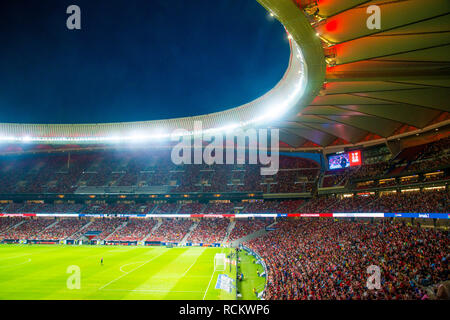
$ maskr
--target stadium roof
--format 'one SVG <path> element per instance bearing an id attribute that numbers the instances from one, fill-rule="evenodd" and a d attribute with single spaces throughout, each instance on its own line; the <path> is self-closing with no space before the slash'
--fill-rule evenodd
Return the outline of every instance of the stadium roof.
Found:
<path id="1" fill-rule="evenodd" d="M 375 1 L 353 0 L 257 0 L 277 19 L 285 26 L 291 46 L 291 55 L 288 69 L 276 87 L 260 98 L 245 105 L 225 111 L 196 117 L 125 123 L 85 124 L 0 124 L 0 141 L 12 142 L 61 143 L 101 143 L 133 139 L 164 139 L 175 129 L 183 128 L 192 133 L 194 121 L 202 121 L 204 131 L 215 132 L 251 127 L 270 126 L 281 128 L 280 137 L 285 145 L 295 148 L 317 148 L 375 143 L 444 126 L 450 124 L 450 58 L 448 54 L 450 43 L 450 2 L 446 0 L 389 0 Z M 370 5 L 378 5 L 381 15 L 381 29 L 369 29 L 366 24 L 371 14 L 366 11 Z"/>

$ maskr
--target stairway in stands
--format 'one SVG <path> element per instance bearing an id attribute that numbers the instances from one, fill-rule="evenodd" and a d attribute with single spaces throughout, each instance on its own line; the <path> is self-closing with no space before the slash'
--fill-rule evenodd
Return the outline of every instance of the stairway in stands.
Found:
<path id="1" fill-rule="evenodd" d="M 67 238 L 67 239 L 71 239 L 76 240 L 81 236 L 83 230 L 89 227 L 93 222 L 94 221 L 90 221 L 87 223 L 78 230 L 73 233 L 73 234 L 68 237 Z"/>
<path id="2" fill-rule="evenodd" d="M 0 233 L 2 234 L 14 229 L 15 229 L 22 224 L 26 222 L 26 220 L 23 220 L 14 225 L 9 228 L 8 228 L 2 232 Z"/>
<path id="3" fill-rule="evenodd" d="M 235 240 L 232 242 L 230 244 L 231 247 L 237 247 L 241 244 L 248 241 L 252 240 L 256 238 L 261 237 L 271 231 L 268 231 L 265 229 L 273 227 L 278 223 L 276 222 L 275 222 L 265 227 L 246 236 Z"/>
<path id="4" fill-rule="evenodd" d="M 191 234 L 197 227 L 199 223 L 198 222 L 194 222 L 196 223 L 193 223 L 189 230 L 186 234 L 181 241 L 181 244 L 184 245 Z"/>
<path id="5" fill-rule="evenodd" d="M 150 232 L 141 240 L 145 242 L 151 235 L 154 231 L 156 231 L 162 224 L 163 223 L 161 219 L 150 231 Z"/>
<path id="6" fill-rule="evenodd" d="M 47 226 L 40 231 L 36 234 L 37 236 L 43 233 L 44 231 L 49 229 L 59 223 L 60 220 L 56 220 L 55 222 Z"/>
<path id="7" fill-rule="evenodd" d="M 104 239 L 105 241 L 110 239 L 110 237 L 116 233 L 118 231 L 124 228 L 128 223 L 128 221 L 125 222 L 119 226 L 111 233 Z"/>
<path id="8" fill-rule="evenodd" d="M 221 243 L 226 243 L 236 224 L 236 221 L 234 220 L 232 221 L 231 221 L 227 228 L 226 235 L 225 237 Z"/>

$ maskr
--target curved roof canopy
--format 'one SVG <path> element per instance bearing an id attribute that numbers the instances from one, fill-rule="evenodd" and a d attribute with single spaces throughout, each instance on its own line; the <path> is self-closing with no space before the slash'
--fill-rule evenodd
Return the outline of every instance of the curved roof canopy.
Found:
<path id="1" fill-rule="evenodd" d="M 283 78 L 273 89 L 260 98 L 245 105 L 221 112 L 195 117 L 125 123 L 83 124 L 68 125 L 52 124 L 0 124 L 0 141 L 14 142 L 61 143 L 100 143 L 121 141 L 165 139 L 171 136 L 176 129 L 185 129 L 178 135 L 193 134 L 195 121 L 202 121 L 203 132 L 212 133 L 252 127 L 280 127 L 280 136 L 285 145 L 294 148 L 319 148 L 377 142 L 448 124 L 450 120 L 450 55 L 450 2 L 446 0 L 380 0 L 376 1 L 354 0 L 256 0 L 285 26 L 291 46 L 291 54 L 289 66 Z M 379 10 L 380 28 L 369 29 L 367 22 Z"/>
<path id="2" fill-rule="evenodd" d="M 410 0 L 406 1 L 392 0 L 369 1 L 363 0 L 325 0 L 319 1 L 295 0 L 296 4 L 306 13 L 323 44 L 327 63 L 326 80 L 320 93 L 309 106 L 305 107 L 295 116 L 280 124 L 286 131 L 282 137 L 289 136 L 290 144 L 296 147 L 302 146 L 311 141 L 317 146 L 352 145 L 369 141 L 382 141 L 410 134 L 414 134 L 449 123 L 450 101 L 450 2 L 446 0 Z M 379 9 L 380 29 L 369 29 L 367 22 L 377 9 Z"/>

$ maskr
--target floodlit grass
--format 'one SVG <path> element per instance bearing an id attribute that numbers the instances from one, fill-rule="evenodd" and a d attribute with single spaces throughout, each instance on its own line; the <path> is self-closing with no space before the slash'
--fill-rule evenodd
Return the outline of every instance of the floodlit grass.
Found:
<path id="1" fill-rule="evenodd" d="M 28 245 L 0 245 L 0 300 L 33 299 L 141 299 L 201 300 L 235 299 L 235 290 L 231 293 L 215 288 L 218 275 L 225 272 L 235 279 L 235 265 L 223 272 L 214 271 L 214 257 L 216 253 L 228 253 L 230 249 L 222 248 L 181 247 L 177 248 L 152 247 L 98 246 Z M 68 266 L 79 266 L 81 277 L 81 289 L 71 289 L 67 288 L 67 281 L 71 274 L 67 273 Z M 103 266 L 99 263 L 102 256 L 104 260 Z"/>
<path id="2" fill-rule="evenodd" d="M 242 296 L 240 299 L 243 300 L 257 300 L 256 296 L 253 292 L 253 287 L 259 292 L 264 289 L 265 285 L 265 278 L 257 276 L 257 271 L 263 274 L 264 270 L 261 264 L 253 263 L 254 257 L 242 250 L 239 254 L 241 261 L 239 264 L 240 268 L 239 272 L 244 274 L 244 280 L 238 283 L 238 289 Z"/>

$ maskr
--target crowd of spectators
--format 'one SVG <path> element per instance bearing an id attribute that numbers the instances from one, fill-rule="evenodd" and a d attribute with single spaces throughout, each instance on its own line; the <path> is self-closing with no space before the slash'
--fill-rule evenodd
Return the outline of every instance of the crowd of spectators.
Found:
<path id="1" fill-rule="evenodd" d="M 5 232 L 9 229 L 13 227 L 24 220 L 18 217 L 8 217 L 6 218 L 1 218 L 0 221 L 0 235 Z"/>
<path id="2" fill-rule="evenodd" d="M 93 214 L 145 214 L 149 213 L 158 214 L 205 214 L 260 213 L 317 213 L 340 212 L 344 211 L 353 212 L 449 212 L 449 192 L 444 189 L 424 190 L 414 189 L 410 192 L 403 192 L 389 193 L 384 191 L 377 194 L 373 193 L 363 193 L 359 195 L 346 194 L 346 197 L 339 195 L 318 195 L 308 200 L 304 199 L 290 200 L 269 200 L 258 199 L 239 202 L 218 202 L 202 203 L 198 202 L 184 203 L 171 202 L 158 204 L 150 203 L 117 203 L 111 204 L 101 203 L 79 204 L 66 204 L 62 203 L 52 204 L 10 203 L 3 207 L 2 213 L 10 214 L 19 213 L 70 213 Z"/>
<path id="3" fill-rule="evenodd" d="M 251 202 L 244 206 L 243 213 L 297 213 L 304 202 L 304 200 L 292 200 L 276 201 L 259 200 Z"/>
<path id="4" fill-rule="evenodd" d="M 242 238 L 264 228 L 274 222 L 270 219 L 257 219 L 245 220 L 237 219 L 235 225 L 233 229 L 228 237 L 228 241 L 231 242 L 238 239 Z"/>
<path id="5" fill-rule="evenodd" d="M 329 187 L 344 186 L 347 182 L 350 175 L 350 173 L 352 169 L 344 169 L 334 172 L 326 172 L 324 175 L 322 182 L 322 187 L 326 188 Z"/>
<path id="6" fill-rule="evenodd" d="M 89 225 L 76 233 L 72 236 L 75 241 L 83 237 L 86 233 L 91 232 L 99 232 L 90 240 L 104 240 L 120 226 L 127 220 L 120 218 L 99 218 L 93 220 Z"/>
<path id="7" fill-rule="evenodd" d="M 365 194 L 361 195 L 354 195 L 349 197 L 327 196 L 316 197 L 312 199 L 299 209 L 300 213 L 360 212 L 403 213 L 405 212 L 414 213 L 446 213 L 450 212 L 450 193 L 446 190 L 432 190 L 428 191 L 416 191 L 406 192 L 386 193 L 369 195 Z"/>
<path id="8" fill-rule="evenodd" d="M 40 218 L 38 219 L 26 218 L 23 223 L 20 224 L 15 227 L 8 230 L 0 234 L 0 238 L 5 239 L 31 239 L 29 240 L 37 239 L 42 231 L 56 221 L 52 218 Z"/>
<path id="9" fill-rule="evenodd" d="M 191 233 L 187 240 L 188 242 L 201 243 L 219 243 L 223 241 L 226 235 L 227 228 L 230 222 L 228 219 L 216 218 L 206 218 L 200 220 L 197 227 Z"/>
<path id="10" fill-rule="evenodd" d="M 172 214 L 177 213 L 178 210 L 180 205 L 177 203 L 162 203 L 157 205 L 153 212 L 155 214 Z"/>
<path id="11" fill-rule="evenodd" d="M 300 208 L 299 212 L 302 213 L 327 213 L 332 211 L 328 211 L 328 209 L 339 200 L 336 197 L 332 196 L 316 196 L 310 200 L 304 205 Z"/>
<path id="12" fill-rule="evenodd" d="M 280 167 L 277 174 L 269 177 L 261 176 L 261 164 L 227 165 L 176 165 L 171 161 L 170 152 L 153 150 L 137 152 L 130 151 L 124 152 L 101 151 L 72 153 L 70 157 L 66 154 L 31 155 L 0 157 L 0 193 L 30 194 L 41 193 L 74 193 L 79 187 L 132 187 L 137 188 L 155 186 L 163 188 L 169 192 L 187 193 L 192 192 L 216 193 L 235 192 L 292 193 L 314 193 L 322 170 L 317 162 L 305 158 L 281 155 L 279 161 Z M 379 158 L 379 162 L 368 162 L 358 167 L 322 172 L 321 187 L 345 186 L 349 180 L 373 179 L 386 175 L 420 173 L 445 168 L 450 165 L 450 148 L 449 137 L 430 144 L 405 149 L 397 158 L 387 160 L 385 156 Z M 414 152 L 417 148 L 421 152 Z"/>
<path id="13" fill-rule="evenodd" d="M 173 192 L 269 192 L 269 185 L 264 184 L 264 178 L 260 173 L 262 165 L 258 164 L 232 165 L 182 165 L 178 166 L 172 163 L 169 152 L 153 151 L 135 153 L 131 152 L 122 152 L 98 151 L 94 152 L 74 153 L 70 157 L 65 154 L 6 157 L 0 158 L 0 179 L 2 183 L 0 187 L 0 193 L 73 193 L 80 187 L 110 187 L 114 186 L 131 187 L 162 186 L 167 187 Z M 297 157 L 279 156 L 280 170 L 274 177 L 271 192 L 302 192 L 309 191 L 312 187 L 307 183 L 313 183 L 319 174 L 319 165 L 314 161 Z"/>
<path id="14" fill-rule="evenodd" d="M 278 208 L 280 204 L 280 202 L 276 201 L 271 201 L 257 200 L 247 204 L 244 208 L 243 213 L 273 213 L 278 211 Z"/>
<path id="15" fill-rule="evenodd" d="M 203 209 L 203 213 L 207 214 L 211 214 L 211 213 L 215 214 L 219 214 L 234 213 L 235 211 L 235 203 L 230 202 L 226 203 L 223 202 L 219 203 L 210 203 Z"/>
<path id="16" fill-rule="evenodd" d="M 328 209 L 331 212 L 337 212 L 335 213 L 344 212 L 367 212 L 367 209 L 370 208 L 371 204 L 375 201 L 376 197 L 375 195 L 364 195 L 361 196 L 344 197 L 333 203 Z"/>
<path id="17" fill-rule="evenodd" d="M 81 212 L 85 205 L 81 204 L 61 203 L 50 204 L 40 203 L 41 204 L 36 204 L 31 210 L 31 212 L 48 213 L 74 213 Z"/>
<path id="18" fill-rule="evenodd" d="M 444 190 L 434 190 L 436 191 L 413 192 L 402 192 L 393 193 L 381 196 L 374 201 L 370 206 L 366 207 L 366 212 L 407 212 L 430 213 L 434 212 L 439 213 L 446 213 L 450 212 L 450 196 L 448 191 Z"/>
<path id="19" fill-rule="evenodd" d="M 39 234 L 39 239 L 52 240 L 64 240 L 69 238 L 84 226 L 88 221 L 83 219 L 73 218 L 65 218 L 60 220 L 54 225 L 46 229 Z"/>
<path id="20" fill-rule="evenodd" d="M 107 240 L 128 241 L 140 241 L 144 240 L 146 236 L 148 236 L 151 231 L 155 226 L 157 222 L 155 220 L 139 219 L 130 219 L 127 223 L 125 227 L 119 229 L 109 236 Z"/>
<path id="21" fill-rule="evenodd" d="M 104 211 L 104 213 L 113 214 L 144 214 L 148 213 L 152 211 L 154 207 L 153 203 L 136 204 L 132 203 L 118 203 L 116 204 L 108 205 L 108 206 Z"/>
<path id="22" fill-rule="evenodd" d="M 323 196 L 317 196 L 308 201 L 300 200 L 261 200 L 244 203 L 215 203 L 203 204 L 194 202 L 182 205 L 170 204 L 180 206 L 179 213 L 194 213 L 215 214 L 233 213 L 236 208 L 241 208 L 241 213 L 327 213 L 340 212 L 433 213 L 450 213 L 450 194 L 445 188 L 425 191 L 393 192 L 371 193 L 340 196 L 335 195 Z M 112 239 L 125 239 L 127 235 L 134 239 L 140 239 L 150 232 L 149 228 L 154 226 L 154 222 L 141 219 L 131 219 L 127 222 L 125 218 L 105 219 L 96 219 L 82 232 L 76 232 L 89 221 L 87 219 L 67 218 L 57 220 L 50 218 L 41 218 L 37 219 L 5 217 L 0 219 L 0 234 L 5 238 L 9 237 L 19 239 L 38 236 L 50 239 L 64 239 L 75 233 L 74 239 L 78 239 L 88 231 L 98 231 L 102 232 L 94 239 L 101 240 L 106 238 L 122 224 L 127 223 L 127 225 L 112 235 Z M 83 207 L 77 204 L 24 204 L 16 204 L 12 203 L 7 206 L 13 212 L 27 212 L 32 209 L 38 212 L 71 212 L 76 209 L 83 208 L 80 212 L 89 213 L 101 213 L 110 212 L 106 204 L 92 204 Z M 223 240 L 229 221 L 225 219 L 208 219 L 200 220 L 200 226 L 194 230 L 189 239 L 193 241 L 202 240 L 207 242 Z M 165 235 L 172 241 L 180 241 L 186 234 L 192 224 L 192 220 L 175 220 L 171 219 L 164 222 L 162 226 L 156 230 L 152 237 L 156 239 L 166 239 Z M 128 213 L 140 213 L 145 212 L 152 206 L 137 204 L 130 204 L 130 208 L 122 204 L 112 206 L 113 212 Z M 166 213 L 176 212 L 174 208 L 164 206 L 165 210 L 158 211 Z M 44 231 L 53 222 L 57 223 Z M 11 227 L 22 222 L 15 228 Z M 239 228 L 231 234 L 238 232 Z"/>
<path id="23" fill-rule="evenodd" d="M 186 235 L 189 231 L 193 223 L 191 219 L 164 219 L 161 225 L 155 230 L 151 234 L 147 239 L 149 241 L 159 241 L 176 242 L 180 242 Z"/>
<path id="24" fill-rule="evenodd" d="M 283 220 L 276 225 L 277 229 L 260 238 L 249 241 L 246 245 L 259 254 L 268 266 L 265 299 L 296 299 L 309 300 L 332 299 L 342 300 L 359 299 L 427 299 L 428 294 L 424 287 L 437 284 L 448 279 L 449 240 L 447 232 L 431 229 L 423 229 L 387 222 L 369 224 L 367 223 L 327 219 Z M 368 289 L 366 285 L 369 275 L 366 270 L 373 264 L 381 269 L 381 289 Z"/>
<path id="25" fill-rule="evenodd" d="M 449 166 L 450 164 L 450 155 L 445 155 L 438 157 L 424 160 L 420 160 L 413 162 L 409 165 L 406 168 L 403 172 L 404 173 L 408 173 L 423 172 L 430 171 L 434 169 L 445 168 Z"/>
<path id="26" fill-rule="evenodd" d="M 192 202 L 194 203 L 187 203 L 182 205 L 178 211 L 178 213 L 185 214 L 195 214 L 202 213 L 205 206 L 204 204 L 200 203 Z"/>
<path id="27" fill-rule="evenodd" d="M 379 177 L 383 175 L 389 168 L 390 167 L 389 162 L 377 162 L 379 163 L 367 164 L 362 166 L 361 165 L 359 169 L 352 171 L 350 177 L 353 179 L 362 179 L 362 178 L 366 179 L 370 178 Z"/>

